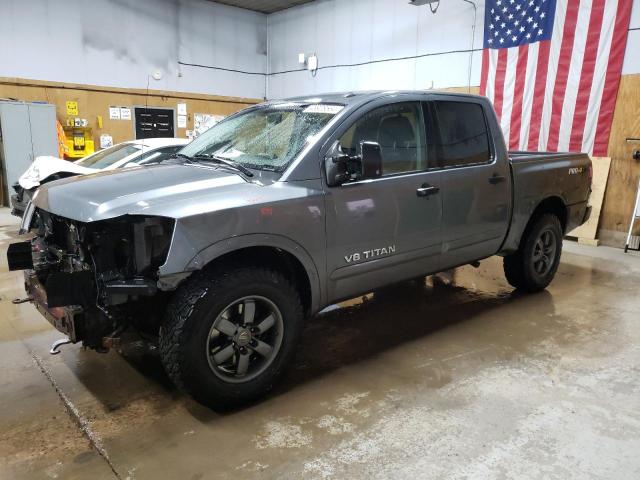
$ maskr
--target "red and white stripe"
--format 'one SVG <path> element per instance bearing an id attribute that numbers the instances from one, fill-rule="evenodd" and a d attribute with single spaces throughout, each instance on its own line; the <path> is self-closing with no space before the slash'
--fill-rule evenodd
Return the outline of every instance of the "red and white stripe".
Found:
<path id="1" fill-rule="evenodd" d="M 487 96 L 493 103 L 505 136 L 505 140 L 510 150 L 583 151 L 599 157 L 606 154 L 626 43 L 632 0 L 557 0 L 552 39 L 521 46 L 502 49 L 487 49 L 483 50 L 480 93 Z"/>

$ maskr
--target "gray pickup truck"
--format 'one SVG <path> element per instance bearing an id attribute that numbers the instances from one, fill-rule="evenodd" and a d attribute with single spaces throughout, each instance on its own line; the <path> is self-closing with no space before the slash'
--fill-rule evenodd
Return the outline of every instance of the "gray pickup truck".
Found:
<path id="1" fill-rule="evenodd" d="M 60 180 L 41 187 L 25 213 L 21 230 L 33 232 L 29 241 L 12 244 L 7 252 L 10 269 L 24 271 L 28 299 L 68 340 L 102 352 L 116 345 L 126 329 L 136 330 L 156 344 L 170 379 L 201 402 L 214 407 L 240 404 L 267 392 L 290 362 L 305 318 L 340 300 L 496 255 L 503 255 L 506 278 L 517 289 L 530 292 L 544 289 L 554 277 L 560 258 L 563 236 L 588 218 L 592 163 L 586 154 L 507 152 L 495 113 L 486 97 L 432 92 L 398 91 L 336 94 L 269 102 L 246 109 L 224 120 L 161 165 Z"/>

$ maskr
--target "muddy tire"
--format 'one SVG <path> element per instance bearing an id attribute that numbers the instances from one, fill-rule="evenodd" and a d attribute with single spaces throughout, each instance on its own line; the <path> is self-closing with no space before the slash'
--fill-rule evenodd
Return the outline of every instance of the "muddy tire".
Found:
<path id="1" fill-rule="evenodd" d="M 299 294 L 286 277 L 277 271 L 263 268 L 244 267 L 230 270 L 197 274 L 180 287 L 170 303 L 160 330 L 160 353 L 163 364 L 169 376 L 177 387 L 194 397 L 198 402 L 213 408 L 231 408 L 253 400 L 266 394 L 283 373 L 292 360 L 302 324 L 303 310 Z"/>
<path id="2" fill-rule="evenodd" d="M 545 214 L 540 216 L 527 228 L 523 237 L 518 251 L 504 258 L 504 271 L 508 282 L 516 289 L 527 292 L 536 292 L 545 289 L 553 279 L 557 270 L 560 261 L 562 246 L 562 227 L 558 217 L 552 214 Z"/>

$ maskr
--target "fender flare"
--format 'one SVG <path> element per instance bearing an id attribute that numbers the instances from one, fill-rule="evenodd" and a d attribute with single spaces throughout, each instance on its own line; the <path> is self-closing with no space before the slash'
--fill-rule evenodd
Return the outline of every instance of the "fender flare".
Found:
<path id="1" fill-rule="evenodd" d="M 257 247 L 269 247 L 283 250 L 298 260 L 303 267 L 309 280 L 311 295 L 311 312 L 317 312 L 322 301 L 322 291 L 318 269 L 310 254 L 299 244 L 290 238 L 280 235 L 255 233 L 251 234 L 241 235 L 219 241 L 208 246 L 198 252 L 184 267 L 183 272 L 191 272 L 200 270 L 216 259 L 224 255 L 244 248 Z"/>
<path id="2" fill-rule="evenodd" d="M 524 208 L 520 205 L 514 205 L 510 228 L 504 241 L 501 247 L 500 252 L 507 254 L 514 252 L 517 250 L 524 234 L 533 217 L 533 215 L 543 203 L 556 200 L 560 201 L 565 208 L 569 207 L 563 193 L 547 193 L 541 197 L 538 201 Z M 516 207 L 520 207 L 518 212 Z"/>

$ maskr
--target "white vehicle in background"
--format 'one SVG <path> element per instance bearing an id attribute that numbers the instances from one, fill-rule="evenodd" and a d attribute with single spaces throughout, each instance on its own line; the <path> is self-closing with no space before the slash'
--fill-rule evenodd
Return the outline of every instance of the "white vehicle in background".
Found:
<path id="1" fill-rule="evenodd" d="M 89 174 L 114 169 L 152 164 L 160 162 L 172 156 L 188 143 L 189 139 L 171 138 L 152 138 L 123 142 L 94 153 L 77 161 L 73 162 L 50 156 L 38 156 L 13 187 L 15 194 L 11 196 L 12 214 L 21 217 L 28 202 L 37 188 L 44 183 L 72 176 Z"/>

